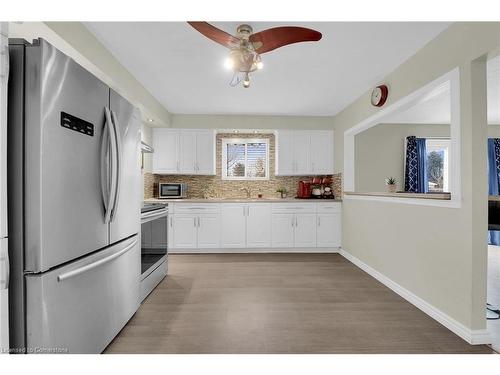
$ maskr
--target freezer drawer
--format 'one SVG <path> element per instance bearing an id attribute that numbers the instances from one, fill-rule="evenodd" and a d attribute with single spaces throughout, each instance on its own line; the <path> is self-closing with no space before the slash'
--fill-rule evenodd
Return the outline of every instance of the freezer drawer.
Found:
<path id="1" fill-rule="evenodd" d="M 27 344 L 29 352 L 101 353 L 135 312 L 139 305 L 140 247 L 138 236 L 134 236 L 104 250 L 62 267 L 37 276 L 26 276 Z"/>

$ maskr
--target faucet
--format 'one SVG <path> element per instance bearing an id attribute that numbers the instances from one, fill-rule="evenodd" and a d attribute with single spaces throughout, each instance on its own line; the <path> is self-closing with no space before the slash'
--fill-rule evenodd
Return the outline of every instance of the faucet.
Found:
<path id="1" fill-rule="evenodd" d="M 251 196 L 251 189 L 247 187 L 241 187 L 240 190 L 242 190 L 246 192 L 247 198 L 248 200 Z"/>

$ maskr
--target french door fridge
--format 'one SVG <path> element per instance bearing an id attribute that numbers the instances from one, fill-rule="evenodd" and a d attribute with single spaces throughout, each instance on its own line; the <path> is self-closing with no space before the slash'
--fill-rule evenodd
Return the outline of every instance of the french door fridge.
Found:
<path id="1" fill-rule="evenodd" d="M 23 40 L 10 40 L 9 121 L 9 232 L 11 263 L 11 347 L 19 351 L 44 352 L 100 353 L 136 311 L 139 304 L 140 250 L 140 171 L 139 156 L 140 134 L 140 114 L 131 104 L 70 58 L 41 38 L 30 44 Z"/>
<path id="2" fill-rule="evenodd" d="M 7 219 L 7 186 L 6 182 L 7 178 L 7 161 L 7 92 L 8 70 L 8 47 L 7 28 L 8 23 L 4 22 L 0 22 L 0 354 L 8 352 L 9 346 L 8 292 L 9 280 L 9 269 Z"/>

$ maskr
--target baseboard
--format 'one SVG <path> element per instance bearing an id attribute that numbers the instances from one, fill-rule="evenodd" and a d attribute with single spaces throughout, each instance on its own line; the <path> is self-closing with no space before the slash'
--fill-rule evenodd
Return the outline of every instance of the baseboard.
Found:
<path id="1" fill-rule="evenodd" d="M 175 248 L 173 249 L 169 249 L 169 254 L 229 254 L 234 253 L 238 254 L 259 253 L 327 253 L 338 253 L 340 248 L 272 248 L 266 247 L 264 248 L 212 248 L 196 249 L 198 248 L 182 249 Z"/>
<path id="2" fill-rule="evenodd" d="M 491 344 L 491 338 L 487 329 L 479 330 L 472 330 L 466 327 L 461 323 L 457 321 L 437 308 L 390 279 L 357 258 L 344 249 L 340 249 L 339 253 L 345 258 L 376 279 L 399 295 L 406 300 L 434 319 L 467 342 L 474 345 L 485 344 Z"/>

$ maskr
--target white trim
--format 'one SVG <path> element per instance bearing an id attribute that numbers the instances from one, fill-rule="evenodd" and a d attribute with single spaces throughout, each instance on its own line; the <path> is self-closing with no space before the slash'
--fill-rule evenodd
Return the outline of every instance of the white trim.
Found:
<path id="1" fill-rule="evenodd" d="M 355 186 L 355 135 L 360 133 L 384 121 L 387 116 L 397 111 L 404 110 L 412 106 L 423 97 L 428 97 L 428 92 L 432 90 L 444 90 L 449 84 L 450 96 L 450 108 L 451 112 L 450 135 L 451 142 L 450 149 L 450 157 L 451 161 L 450 170 L 450 184 L 451 200 L 444 202 L 440 202 L 415 199 L 413 203 L 422 205 L 455 208 L 461 208 L 461 164 L 460 109 L 460 75 L 459 68 L 456 68 L 387 107 L 382 109 L 373 115 L 351 128 L 347 129 L 344 133 L 344 191 L 356 191 Z M 390 201 L 396 203 L 409 203 L 393 198 L 388 198 L 383 201 Z M 379 197 L 368 197 L 367 195 L 366 200 L 371 200 L 380 201 Z"/>
<path id="2" fill-rule="evenodd" d="M 168 250 L 169 254 L 196 253 L 210 254 L 231 253 L 300 253 L 339 253 L 340 248 L 278 248 L 267 247 L 263 248 L 194 248 L 185 248 L 178 249 L 174 248 Z"/>
<path id="3" fill-rule="evenodd" d="M 477 330 L 472 330 L 466 327 L 462 324 L 416 295 L 379 272 L 371 267 L 348 252 L 344 249 L 340 249 L 339 253 L 346 259 L 392 290 L 406 300 L 434 319 L 454 333 L 470 344 L 474 345 L 485 344 L 491 344 L 491 338 L 487 329 Z"/>
<path id="4" fill-rule="evenodd" d="M 222 163 L 221 168 L 222 174 L 221 179 L 224 180 L 257 181 L 270 180 L 270 160 L 269 162 L 270 155 L 269 153 L 270 143 L 268 138 L 222 138 L 222 147 L 221 154 L 222 152 L 221 163 Z M 265 143 L 266 147 L 266 152 L 265 177 L 248 177 L 248 163 L 247 159 L 248 155 L 248 143 Z M 244 145 L 244 153 L 245 177 L 233 177 L 227 176 L 227 144 L 240 144 Z"/>
<path id="5" fill-rule="evenodd" d="M 361 195 L 355 195 L 343 194 L 343 201 L 350 200 L 355 200 L 374 201 L 392 203 L 398 204 L 419 205 L 424 206 L 445 207 L 449 208 L 455 206 L 450 206 L 450 200 L 431 199 L 419 198 L 409 198 L 401 197 L 383 196 Z"/>

